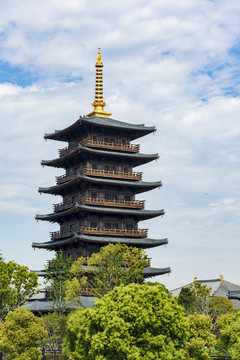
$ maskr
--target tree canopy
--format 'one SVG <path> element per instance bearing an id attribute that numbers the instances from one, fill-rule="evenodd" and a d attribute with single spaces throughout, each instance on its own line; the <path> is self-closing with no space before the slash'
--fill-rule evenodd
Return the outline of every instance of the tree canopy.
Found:
<path id="1" fill-rule="evenodd" d="M 52 300 L 53 310 L 57 311 L 61 316 L 66 310 L 67 306 L 65 296 L 65 282 L 71 277 L 70 270 L 72 263 L 71 258 L 64 259 L 62 251 L 60 251 L 55 254 L 55 256 L 50 262 L 49 266 L 46 267 L 46 271 L 45 284 L 48 286 L 49 294 Z"/>
<path id="2" fill-rule="evenodd" d="M 220 338 L 218 339 L 218 343 L 217 345 L 220 350 L 227 350 L 229 354 L 232 358 L 234 360 L 239 360 L 240 358 L 240 310 L 236 310 L 223 315 L 221 315 L 218 319 L 218 323 L 220 327 Z"/>
<path id="3" fill-rule="evenodd" d="M 0 318 L 4 319 L 9 310 L 13 310 L 21 306 L 25 303 L 27 299 L 37 292 L 38 282 L 38 278 L 36 274 L 29 271 L 28 267 L 20 265 L 12 261 L 6 262 L 0 257 Z"/>
<path id="4" fill-rule="evenodd" d="M 192 314 L 196 313 L 205 315 L 209 314 L 209 307 L 208 303 L 210 294 L 211 292 L 211 288 L 207 288 L 207 286 L 202 284 L 198 282 L 194 282 L 194 283 L 190 285 L 187 287 L 181 289 L 178 299 L 178 303 L 184 307 L 186 312 L 186 314 Z"/>
<path id="5" fill-rule="evenodd" d="M 98 360 L 142 360 L 161 359 L 168 360 L 179 359 L 186 359 L 184 347 L 187 340 L 189 324 L 183 311 L 182 307 L 177 304 L 176 300 L 168 295 L 162 285 L 151 286 L 136 284 L 131 284 L 126 286 L 122 285 L 117 287 L 102 298 L 95 301 L 96 309 L 91 309 L 79 310 L 69 315 L 67 326 L 67 336 L 63 347 L 66 354 L 73 359 Z"/>
<path id="6" fill-rule="evenodd" d="M 46 330 L 47 330 L 48 334 L 47 338 L 42 342 L 42 344 L 46 350 L 61 350 L 63 339 L 65 337 L 66 329 L 67 316 L 65 315 L 59 315 L 58 313 L 54 312 L 43 316 L 42 317 L 43 322 Z"/>
<path id="7" fill-rule="evenodd" d="M 208 316 L 203 315 L 199 314 L 189 315 L 188 319 L 190 327 L 189 334 L 189 338 L 186 346 L 187 354 L 188 352 L 187 358 L 193 360 L 205 360 L 210 359 L 210 348 L 216 344 L 215 336 L 210 333 L 212 326 L 212 319 Z"/>
<path id="8" fill-rule="evenodd" d="M 40 342 L 47 336 L 47 332 L 44 328 L 43 321 L 41 318 L 36 317 L 32 314 L 30 310 L 22 307 L 13 311 L 10 311 L 6 317 L 5 321 L 0 337 L 0 351 L 7 355 L 7 360 L 41 360 L 42 358 L 39 348 Z"/>
<path id="9" fill-rule="evenodd" d="M 80 258 L 73 263 L 70 272 L 72 274 L 72 278 L 66 281 L 65 288 L 67 301 L 73 301 L 77 304 L 81 304 L 80 296 L 82 295 L 82 290 L 88 288 L 93 295 L 100 296 L 110 291 L 121 284 L 126 285 L 132 283 L 143 283 L 143 270 L 147 263 L 147 256 L 144 250 L 133 247 L 129 247 L 124 244 L 110 244 L 101 248 L 99 253 L 92 254 L 88 262 L 88 269 L 82 269 L 83 258 Z"/>

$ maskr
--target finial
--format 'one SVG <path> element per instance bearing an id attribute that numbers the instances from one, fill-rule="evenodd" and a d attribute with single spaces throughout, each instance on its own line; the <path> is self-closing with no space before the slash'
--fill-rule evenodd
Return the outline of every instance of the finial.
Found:
<path id="1" fill-rule="evenodd" d="M 197 280 L 197 277 L 194 277 L 194 282 L 198 281 Z"/>
<path id="2" fill-rule="evenodd" d="M 100 53 L 100 48 L 98 48 L 98 54 L 96 58 L 97 61 L 95 65 L 96 69 L 96 73 L 95 94 L 95 99 L 93 103 L 92 104 L 94 108 L 94 110 L 90 113 L 86 115 L 89 117 L 93 117 L 95 116 L 104 117 L 108 118 L 111 114 L 104 111 L 104 108 L 106 104 L 103 100 L 103 93 L 102 72 L 103 65 L 102 61 L 102 57 Z"/>
<path id="3" fill-rule="evenodd" d="M 224 276 L 222 275 L 220 275 L 220 279 L 223 280 L 224 280 Z"/>

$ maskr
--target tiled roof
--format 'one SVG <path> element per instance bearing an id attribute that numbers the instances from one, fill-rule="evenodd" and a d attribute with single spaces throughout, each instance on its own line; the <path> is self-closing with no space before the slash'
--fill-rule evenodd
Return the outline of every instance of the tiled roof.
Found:
<path id="1" fill-rule="evenodd" d="M 236 290 L 240 291 L 240 285 L 235 284 L 219 278 L 220 279 L 201 280 L 197 280 L 198 283 L 201 283 L 201 285 L 206 285 L 206 287 L 211 289 L 211 291 L 210 295 L 213 296 L 220 296 L 227 297 L 227 299 L 229 295 L 229 291 Z M 194 283 L 190 283 L 188 284 L 170 291 L 174 297 L 175 296 L 179 296 L 179 294 L 182 288 L 189 287 L 189 286 Z M 239 302 L 232 300 L 233 306 L 236 308 L 240 308 L 240 300 Z"/>
<path id="2" fill-rule="evenodd" d="M 43 220 L 55 222 L 55 221 L 58 222 L 61 217 L 66 217 L 64 216 L 70 215 L 77 212 L 92 212 L 94 213 L 119 215 L 120 214 L 132 216 L 136 216 L 142 219 L 143 220 L 145 219 L 149 219 L 157 216 L 164 215 L 164 210 L 151 210 L 139 209 L 141 210 L 136 209 L 118 208 L 110 207 L 96 206 L 92 206 L 81 204 L 76 203 L 73 207 L 67 210 L 58 213 L 54 213 L 43 215 L 36 214 L 36 220 Z"/>
<path id="3" fill-rule="evenodd" d="M 77 130 L 81 131 L 81 126 L 86 125 L 103 127 L 108 128 L 119 129 L 127 131 L 131 138 L 131 139 L 135 139 L 150 133 L 156 131 L 155 126 L 147 127 L 143 124 L 132 124 L 112 119 L 113 118 L 94 117 L 90 118 L 84 117 L 80 117 L 76 122 L 66 128 L 61 130 L 57 130 L 53 133 L 45 134 L 44 138 L 49 139 L 63 141 L 69 141 L 70 138 L 77 136 Z"/>
<path id="4" fill-rule="evenodd" d="M 41 165 L 46 166 L 50 166 L 61 167 L 65 168 L 70 158 L 73 158 L 85 153 L 91 154 L 95 156 L 99 156 L 116 157 L 114 158 L 120 157 L 126 159 L 130 159 L 133 164 L 134 167 L 144 164 L 158 158 L 158 154 L 149 154 L 135 153 L 116 151 L 103 150 L 99 149 L 95 149 L 81 145 L 77 145 L 79 146 L 74 150 L 68 154 L 62 157 L 57 158 L 52 160 L 42 160 Z"/>
<path id="5" fill-rule="evenodd" d="M 43 248 L 53 250 L 59 247 L 59 246 L 63 246 L 71 243 L 80 242 L 89 242 L 103 244 L 107 244 L 112 243 L 114 244 L 119 243 L 126 244 L 130 246 L 134 246 L 142 248 L 150 248 L 162 245 L 166 245 L 169 241 L 166 239 L 161 239 L 139 238 L 116 237 L 100 236 L 94 236 L 82 234 L 59 240 L 50 241 L 41 243 L 37 243 L 33 242 L 31 247 L 38 248 Z"/>
<path id="6" fill-rule="evenodd" d="M 109 179 L 97 177 L 92 177 L 84 175 L 75 175 L 77 176 L 73 179 L 68 181 L 62 184 L 44 188 L 45 187 L 40 187 L 38 191 L 41 193 L 46 193 L 59 195 L 63 193 L 64 193 L 65 189 L 79 184 L 79 182 L 84 181 L 98 184 L 102 184 L 132 188 L 136 194 L 138 193 L 145 192 L 158 187 L 161 187 L 162 185 L 161 181 L 154 182 L 134 181 Z"/>
<path id="7" fill-rule="evenodd" d="M 54 305 L 51 299 L 45 298 L 42 299 L 32 300 L 27 301 L 23 306 L 26 308 L 29 308 L 32 312 L 36 313 L 41 312 L 39 313 L 50 312 L 54 310 Z M 96 299 L 96 297 L 90 296 L 83 296 L 82 295 L 81 300 L 83 306 L 78 308 L 82 308 L 86 307 L 90 308 L 94 308 L 94 302 Z M 75 305 L 71 304 L 67 305 L 68 309 L 75 309 L 78 307 L 74 304 Z"/>
<path id="8" fill-rule="evenodd" d="M 171 270 L 169 267 L 165 268 L 161 268 L 145 267 L 143 270 L 143 274 L 144 278 L 147 278 L 153 276 L 161 275 L 166 274 L 171 272 Z M 39 276 L 43 276 L 42 277 L 46 276 L 46 270 L 40 270 L 32 271 L 34 270 L 30 271 L 33 272 Z M 82 269 L 84 270 L 88 270 L 88 269 L 87 265 L 82 265 Z M 96 271 L 96 269 L 93 270 Z"/>

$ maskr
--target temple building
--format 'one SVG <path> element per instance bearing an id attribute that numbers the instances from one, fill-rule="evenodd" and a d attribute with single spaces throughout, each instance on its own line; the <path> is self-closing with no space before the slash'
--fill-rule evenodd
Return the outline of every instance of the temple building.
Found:
<path id="1" fill-rule="evenodd" d="M 93 105 L 93 111 L 86 116 L 81 116 L 76 122 L 64 129 L 45 135 L 45 139 L 66 142 L 67 146 L 59 150 L 59 156 L 52 160 L 42 160 L 42 165 L 64 169 L 64 174 L 56 178 L 56 184 L 50 187 L 39 188 L 40 193 L 62 196 L 62 202 L 53 205 L 53 212 L 45 215 L 36 215 L 36 219 L 59 224 L 60 230 L 51 233 L 50 241 L 32 244 L 33 248 L 57 251 L 62 250 L 64 258 L 70 257 L 74 260 L 80 257 L 84 257 L 86 267 L 89 256 L 94 253 L 100 251 L 101 247 L 110 243 L 114 244 L 120 243 L 145 249 L 167 244 L 167 239 L 153 239 L 148 237 L 148 230 L 139 226 L 139 222 L 159 216 L 164 216 L 164 210 L 145 210 L 145 200 L 136 200 L 136 195 L 162 186 L 161 181 L 153 182 L 142 181 L 143 173 L 134 170 L 135 168 L 158 158 L 158 154 L 144 154 L 140 152 L 140 145 L 131 142 L 156 131 L 155 127 L 148 127 L 143 124 L 136 125 L 112 119 L 111 114 L 104 111 L 102 73 L 102 57 L 99 50 L 96 65 L 96 75 L 95 98 Z M 149 263 L 143 272 L 145 277 L 149 277 L 169 273 L 171 268 L 152 268 Z"/>

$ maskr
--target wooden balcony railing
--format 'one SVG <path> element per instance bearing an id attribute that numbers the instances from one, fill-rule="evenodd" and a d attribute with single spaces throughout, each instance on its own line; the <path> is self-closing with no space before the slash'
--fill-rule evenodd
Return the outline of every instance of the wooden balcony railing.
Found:
<path id="1" fill-rule="evenodd" d="M 78 196 L 80 197 L 78 197 L 73 200 L 65 201 L 67 202 L 62 202 L 57 204 L 53 204 L 53 208 L 54 212 L 56 212 L 68 209 L 74 206 L 76 202 L 79 203 L 77 202 L 81 203 L 82 201 L 82 197 Z"/>
<path id="2" fill-rule="evenodd" d="M 95 205 L 110 206 L 115 207 L 134 208 L 143 209 L 145 206 L 145 201 L 133 200 L 128 201 L 124 200 L 117 200 L 113 199 L 111 200 L 103 198 L 95 197 L 84 197 L 83 196 L 82 201 L 84 204 Z"/>
<path id="3" fill-rule="evenodd" d="M 74 233 L 98 235 L 120 236 L 129 237 L 137 237 L 141 238 L 143 237 L 147 237 L 148 233 L 148 229 L 136 229 L 114 228 L 106 228 L 94 227 L 86 226 L 88 227 L 81 226 L 77 227 L 77 226 L 72 229 L 73 230 L 63 231 L 51 232 L 51 240 L 55 240 L 63 238 L 74 235 Z"/>
<path id="4" fill-rule="evenodd" d="M 87 146 L 98 148 L 108 149 L 122 151 L 128 152 L 132 152 L 136 153 L 139 152 L 140 146 L 139 144 L 125 144 L 110 142 L 106 142 L 102 140 L 84 139 L 79 143 L 81 144 Z M 78 143 L 74 143 L 66 147 L 58 150 L 59 156 L 60 157 L 62 157 L 68 154 L 78 147 Z"/>
<path id="5" fill-rule="evenodd" d="M 121 151 L 132 152 L 139 152 L 140 146 L 139 144 L 133 145 L 135 144 L 124 144 L 112 142 L 106 142 L 101 140 L 85 139 L 82 142 L 82 144 L 87 146 L 99 148 L 103 148 Z"/>
<path id="6" fill-rule="evenodd" d="M 89 226 L 90 227 L 82 227 L 82 233 L 85 234 L 104 235 L 110 235 L 131 237 L 146 237 L 148 232 L 148 229 L 135 229 L 115 228 L 97 228 L 99 227 L 94 228 Z"/>
<path id="7" fill-rule="evenodd" d="M 64 175 L 56 177 L 56 181 L 58 185 L 68 181 L 72 179 L 77 175 L 79 174 L 92 176 L 96 176 L 110 178 L 116 178 L 130 180 L 136 180 L 138 181 L 142 179 L 142 172 L 126 172 L 118 170 L 114 171 L 115 170 L 109 170 L 88 168 L 84 168 L 79 170 L 77 174 L 74 174 Z"/>
<path id="8" fill-rule="evenodd" d="M 70 145 L 69 146 L 62 149 L 60 149 L 58 150 L 59 156 L 60 157 L 62 157 L 68 154 L 72 151 L 78 147 L 78 143 L 74 143 Z"/>
<path id="9" fill-rule="evenodd" d="M 86 175 L 95 176 L 107 177 L 107 178 L 111 177 L 112 178 L 118 178 L 132 180 L 141 180 L 142 178 L 142 172 L 126 172 L 119 170 L 111 170 L 97 169 L 89 168 L 85 168 L 81 170 L 81 173 Z"/>
<path id="10" fill-rule="evenodd" d="M 73 207 L 76 202 L 82 203 L 88 205 L 108 206 L 115 207 L 129 208 L 144 209 L 145 207 L 145 201 L 133 200 L 128 201 L 124 200 L 117 200 L 113 199 L 111 200 L 103 198 L 97 197 L 78 197 L 73 201 L 63 202 L 58 204 L 54 204 L 53 206 L 54 212 L 57 212 L 62 211 L 71 207 Z"/>

